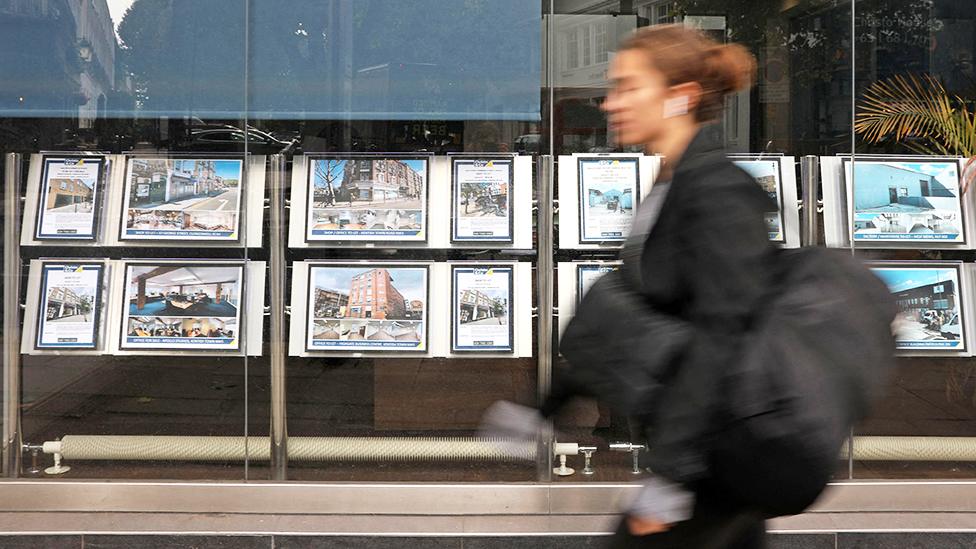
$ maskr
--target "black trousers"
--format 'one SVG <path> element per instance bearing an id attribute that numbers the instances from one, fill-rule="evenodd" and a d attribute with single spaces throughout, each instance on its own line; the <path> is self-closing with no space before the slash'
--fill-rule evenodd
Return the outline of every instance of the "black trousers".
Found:
<path id="1" fill-rule="evenodd" d="M 734 508 L 715 498 L 699 495 L 691 519 L 675 524 L 666 532 L 644 536 L 635 536 L 629 533 L 625 518 L 620 524 L 609 545 L 610 549 L 764 549 L 766 533 L 763 517 L 758 513 Z"/>

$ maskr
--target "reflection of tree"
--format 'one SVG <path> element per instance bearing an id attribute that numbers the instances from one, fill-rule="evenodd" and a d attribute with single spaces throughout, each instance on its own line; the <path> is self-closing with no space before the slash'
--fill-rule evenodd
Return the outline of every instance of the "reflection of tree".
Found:
<path id="1" fill-rule="evenodd" d="M 85 316 L 84 320 L 88 321 L 87 315 L 92 311 L 93 301 L 92 296 L 84 295 L 79 298 L 78 309 L 78 314 Z"/>
<path id="2" fill-rule="evenodd" d="M 316 179 L 326 182 L 322 193 L 326 198 L 328 205 L 333 205 L 340 199 L 341 189 L 337 191 L 335 183 L 339 178 L 341 173 L 340 166 L 343 161 L 329 160 L 315 162 L 315 173 Z"/>

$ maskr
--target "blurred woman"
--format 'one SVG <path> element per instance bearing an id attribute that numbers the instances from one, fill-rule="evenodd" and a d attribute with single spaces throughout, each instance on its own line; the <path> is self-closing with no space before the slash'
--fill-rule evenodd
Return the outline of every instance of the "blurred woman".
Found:
<path id="1" fill-rule="evenodd" d="M 640 419 L 649 443 L 650 468 L 656 473 L 630 508 L 614 540 L 615 546 L 756 548 L 764 546 L 764 517 L 741 502 L 731 501 L 709 475 L 709 436 L 721 395 L 719 370 L 736 358 L 752 317 L 756 314 L 771 283 L 774 248 L 770 245 L 763 215 L 777 207 L 749 175 L 730 162 L 716 136 L 721 133 L 709 125 L 722 115 L 727 95 L 750 87 L 755 73 L 755 60 L 742 46 L 718 44 L 696 31 L 679 26 L 658 26 L 639 30 L 623 42 L 607 73 L 612 87 L 602 107 L 619 146 L 642 146 L 646 153 L 663 156 L 662 168 L 648 196 L 640 203 L 632 230 L 623 252 L 625 278 L 644 299 L 643 305 L 695 326 L 694 334 L 674 372 L 661 372 L 662 388 L 653 411 Z M 590 313 L 581 307 L 576 317 L 585 317 Z M 575 354 L 564 350 L 571 364 Z"/>

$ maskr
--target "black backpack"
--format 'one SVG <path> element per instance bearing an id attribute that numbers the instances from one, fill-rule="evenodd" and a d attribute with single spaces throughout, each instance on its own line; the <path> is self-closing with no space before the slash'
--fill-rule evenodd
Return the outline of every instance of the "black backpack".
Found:
<path id="1" fill-rule="evenodd" d="M 890 327 L 897 311 L 887 286 L 849 253 L 816 248 L 778 251 L 779 284 L 772 292 L 741 343 L 741 358 L 720 371 L 722 387 L 708 434 L 708 478 L 731 498 L 775 516 L 800 513 L 819 496 L 839 462 L 839 451 L 853 423 L 863 418 L 892 366 L 895 343 Z M 575 316 L 563 335 L 561 351 L 572 365 L 566 375 L 623 414 L 641 418 L 654 429 L 668 429 L 668 424 L 656 423 L 668 401 L 668 387 L 690 343 L 694 329 L 687 321 L 639 305 L 644 301 L 619 271 L 598 279 L 584 298 L 585 317 Z"/>
<path id="2" fill-rule="evenodd" d="M 815 501 L 839 465 L 840 448 L 851 432 L 852 425 L 865 417 L 873 400 L 879 395 L 894 364 L 895 340 L 890 326 L 898 311 L 888 287 L 848 252 L 815 248 L 781 251 L 782 284 L 747 336 L 742 355 L 727 379 L 725 406 L 721 409 L 710 468 L 713 477 L 736 498 L 753 503 L 773 516 L 799 513 Z"/>

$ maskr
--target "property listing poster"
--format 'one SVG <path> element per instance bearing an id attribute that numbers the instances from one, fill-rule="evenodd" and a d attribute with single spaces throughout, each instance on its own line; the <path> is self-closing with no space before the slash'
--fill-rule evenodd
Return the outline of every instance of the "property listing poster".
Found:
<path id="1" fill-rule="evenodd" d="M 848 189 L 852 189 L 854 216 L 853 238 L 862 241 L 890 241 L 965 243 L 965 238 L 961 199 L 959 165 L 956 160 L 857 160 L 853 162 L 846 158 L 844 168 Z"/>
<path id="2" fill-rule="evenodd" d="M 103 157 L 44 157 L 43 164 L 42 188 L 39 194 L 38 211 L 35 238 L 39 240 L 64 239 L 79 239 L 94 240 L 96 235 L 97 211 L 96 206 L 100 197 L 102 176 L 107 160 Z"/>
<path id="3" fill-rule="evenodd" d="M 452 267 L 453 293 L 452 323 L 453 327 L 452 351 L 513 351 L 512 301 L 513 279 L 513 267 L 488 266 Z"/>
<path id="4" fill-rule="evenodd" d="M 911 267 L 873 266 L 872 271 L 884 281 L 891 291 L 900 311 L 894 324 L 897 348 L 907 350 L 946 350 L 963 351 L 966 347 L 963 312 L 961 302 L 959 269 L 954 266 Z"/>
<path id="5" fill-rule="evenodd" d="M 43 263 L 42 267 L 41 302 L 38 311 L 38 327 L 35 347 L 39 349 L 94 349 L 97 345 L 101 304 L 101 292 L 103 264 L 57 263 Z"/>
<path id="6" fill-rule="evenodd" d="M 173 240 L 234 241 L 238 239 L 243 175 L 243 160 L 237 159 L 134 158 L 128 158 L 124 194 L 123 222 L 120 238 L 124 240 L 147 240 L 158 239 Z"/>
<path id="7" fill-rule="evenodd" d="M 240 264 L 130 264 L 126 265 L 122 344 L 122 349 L 211 350 L 238 350 L 241 325 L 241 304 L 243 268 Z"/>
<path id="8" fill-rule="evenodd" d="M 751 175 L 754 179 L 777 205 L 778 210 L 773 212 L 766 212 L 765 219 L 768 229 L 769 240 L 776 242 L 785 242 L 783 227 L 781 188 L 782 190 L 781 163 L 777 158 L 770 160 L 736 160 L 732 162 Z"/>
<path id="9" fill-rule="evenodd" d="M 306 241 L 424 241 L 426 237 L 426 217 L 428 163 L 426 158 L 375 157 L 369 158 L 309 158 L 308 202 Z"/>
<path id="10" fill-rule="evenodd" d="M 625 241 L 631 227 L 639 193 L 639 174 L 637 158 L 579 158 L 578 165 L 580 218 L 580 243 Z"/>
<path id="11" fill-rule="evenodd" d="M 513 238 L 510 191 L 513 179 L 513 161 L 509 159 L 453 159 L 453 194 L 454 204 L 452 237 L 454 241 L 488 241 L 511 242 Z"/>
<path id="12" fill-rule="evenodd" d="M 428 270 L 426 266 L 361 265 L 312 265 L 309 270 L 308 309 L 306 331 L 306 348 L 310 351 L 332 350 L 347 351 L 425 351 L 427 347 L 428 291 Z"/>
<path id="13" fill-rule="evenodd" d="M 577 304 L 582 300 L 584 296 L 598 279 L 607 273 L 619 270 L 620 264 L 591 264 L 589 265 L 577 265 Z"/>

